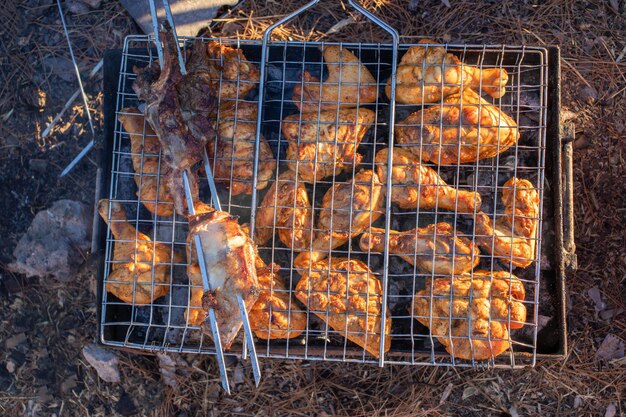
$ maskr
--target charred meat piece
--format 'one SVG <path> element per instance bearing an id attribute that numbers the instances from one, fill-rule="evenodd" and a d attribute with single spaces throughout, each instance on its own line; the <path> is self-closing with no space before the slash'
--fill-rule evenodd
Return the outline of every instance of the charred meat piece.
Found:
<path id="1" fill-rule="evenodd" d="M 215 181 L 226 185 L 231 191 L 231 195 L 252 194 L 253 184 L 255 152 L 257 116 L 257 103 L 238 102 L 235 108 L 221 109 L 217 123 L 218 136 L 216 140 L 209 141 L 208 152 L 214 172 Z M 276 161 L 272 151 L 265 138 L 261 133 L 258 159 L 257 190 L 266 188 L 271 177 L 276 167 Z"/>
<path id="2" fill-rule="evenodd" d="M 396 254 L 412 265 L 416 265 L 421 272 L 438 275 L 449 274 L 459 274 L 471 271 L 480 261 L 479 250 L 469 239 L 455 235 L 452 225 L 442 222 L 437 224 L 431 224 L 424 228 L 418 228 L 402 232 L 390 230 L 389 253 Z M 360 240 L 360 248 L 365 251 L 385 252 L 385 229 L 371 228 L 371 232 L 363 234 Z"/>
<path id="3" fill-rule="evenodd" d="M 402 148 L 393 148 L 392 184 L 392 202 L 396 203 L 400 208 L 415 210 L 419 207 L 425 209 L 442 209 L 464 213 L 472 213 L 481 207 L 481 196 L 476 192 L 458 190 L 450 186 L 431 168 L 421 164 L 418 157 L 414 156 L 411 152 Z M 386 184 L 387 174 L 388 149 L 383 149 L 376 154 L 377 172 L 381 181 Z"/>
<path id="4" fill-rule="evenodd" d="M 286 246 L 298 251 L 305 250 L 310 247 L 313 220 L 310 200 L 304 183 L 297 180 L 294 172 L 288 170 L 279 175 L 277 182 L 274 182 L 260 204 L 256 214 L 255 233 L 254 240 L 259 245 L 264 245 L 270 240 L 276 229 L 280 241 Z"/>
<path id="5" fill-rule="evenodd" d="M 510 346 L 509 330 L 522 328 L 526 322 L 525 291 L 522 282 L 513 275 L 503 271 L 493 272 L 478 270 L 471 273 L 451 277 L 435 279 L 432 287 L 427 283 L 427 288 L 416 293 L 412 311 L 413 317 L 425 326 L 430 327 L 430 332 L 445 348 L 453 356 L 458 359 L 468 359 L 483 360 L 493 358 L 505 352 Z"/>
<path id="6" fill-rule="evenodd" d="M 323 50 L 323 57 L 328 69 L 328 78 L 323 82 L 305 70 L 302 76 L 302 84 L 295 84 L 293 100 L 298 109 L 303 113 L 330 110 L 334 111 L 338 108 L 353 107 L 375 102 L 377 97 L 377 82 L 365 65 L 349 50 L 336 45 L 326 45 Z"/>
<path id="7" fill-rule="evenodd" d="M 182 262 L 182 257 L 170 246 L 154 242 L 146 235 L 138 231 L 127 222 L 125 210 L 120 203 L 104 199 L 99 201 L 98 208 L 99 214 L 108 225 L 115 240 L 113 251 L 113 260 L 110 273 L 106 280 L 106 291 L 111 293 L 126 303 L 134 305 L 146 305 L 170 292 L 170 264 Z"/>
<path id="8" fill-rule="evenodd" d="M 384 352 L 388 352 L 391 342 L 391 320 L 389 311 L 383 327 L 382 322 L 382 309 L 387 307 L 382 305 L 382 287 L 380 282 L 363 262 L 353 259 L 334 258 L 314 263 L 309 271 L 305 272 L 296 287 L 296 297 L 313 313 L 344 337 L 362 347 L 372 355 L 378 358 L 380 354 L 381 332 L 385 332 Z"/>
<path id="9" fill-rule="evenodd" d="M 470 88 L 444 98 L 443 104 L 428 107 L 411 114 L 396 126 L 395 135 L 396 145 L 406 148 L 424 161 L 428 161 L 438 164 L 476 163 L 480 159 L 495 157 L 517 143 L 519 136 L 517 125 L 513 119 L 497 107 L 487 102 Z"/>
<path id="10" fill-rule="evenodd" d="M 322 205 L 317 223 L 315 239 L 312 244 L 311 250 L 300 253 L 294 261 L 294 266 L 307 269 L 310 264 L 321 260 L 329 256 L 330 251 L 347 243 L 350 239 L 359 235 L 370 228 L 372 224 L 382 215 L 382 185 L 379 180 L 377 174 L 370 170 L 360 171 L 349 183 L 337 183 L 326 192 L 322 200 Z"/>
<path id="11" fill-rule="evenodd" d="M 371 110 L 363 108 L 346 109 L 308 113 L 290 115 L 283 120 L 282 127 L 283 134 L 288 143 L 287 153 L 288 167 L 297 174 L 303 181 L 312 183 L 330 176 L 335 176 L 345 171 L 352 171 L 355 165 L 360 163 L 362 156 L 356 152 L 359 145 L 365 134 L 375 120 L 375 113 Z"/>
<path id="12" fill-rule="evenodd" d="M 191 308 L 186 319 L 190 322 L 196 322 L 201 317 L 206 320 L 208 308 L 214 308 L 222 345 L 228 350 L 242 325 L 242 321 L 237 300 L 238 295 L 242 296 L 248 313 L 258 298 L 259 285 L 255 265 L 256 255 L 256 246 L 238 223 L 236 218 L 225 212 L 215 210 L 199 202 L 196 206 L 196 215 L 189 216 L 188 255 L 189 260 L 188 275 L 191 284 L 202 286 L 202 278 L 195 247 L 194 234 L 200 236 L 211 291 L 202 293 L 200 297 L 196 288 L 192 291 L 190 304 L 194 305 L 200 298 L 203 312 Z M 206 324 L 206 330 L 211 328 Z M 211 335 L 210 329 L 206 333 Z"/>
<path id="13" fill-rule="evenodd" d="M 483 249 L 494 256 L 510 263 L 517 267 L 524 268 L 530 266 L 535 259 L 539 221 L 539 194 L 530 181 L 513 177 L 504 184 L 502 194 L 502 200 L 505 206 L 505 214 L 498 217 L 496 221 L 483 212 L 478 212 L 475 221 L 476 240 Z"/>
<path id="14" fill-rule="evenodd" d="M 479 89 L 493 97 L 498 98 L 505 94 L 505 87 L 508 82 L 508 74 L 505 69 L 495 68 L 482 69 L 467 65 L 454 55 L 447 52 L 446 48 L 437 46 L 413 46 L 406 51 L 397 69 L 396 100 L 401 103 L 419 105 L 438 102 L 443 97 L 458 93 L 462 87 L 469 87 Z M 390 97 L 391 85 L 391 79 L 387 82 L 386 93 Z M 418 44 L 436 44 L 431 40 L 421 40 Z"/>

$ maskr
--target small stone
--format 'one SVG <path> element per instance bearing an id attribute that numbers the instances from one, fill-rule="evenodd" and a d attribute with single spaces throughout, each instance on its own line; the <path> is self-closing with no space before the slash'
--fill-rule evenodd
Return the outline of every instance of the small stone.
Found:
<path id="1" fill-rule="evenodd" d="M 72 389 L 76 387 L 77 386 L 76 379 L 76 375 L 72 375 L 64 381 L 61 385 L 61 392 L 67 395 L 67 394 L 71 393 Z"/>
<path id="2" fill-rule="evenodd" d="M 8 360 L 6 364 L 6 368 L 8 372 L 12 374 L 14 373 L 16 369 L 16 365 L 12 360 Z"/>
<path id="3" fill-rule="evenodd" d="M 75 80 L 76 76 L 74 67 L 72 62 L 70 59 L 62 57 L 52 57 L 48 56 L 50 57 L 44 58 L 43 63 L 46 69 L 50 71 L 64 81 L 69 82 Z"/>
<path id="4" fill-rule="evenodd" d="M 6 338 L 5 345 L 6 349 L 13 349 L 27 340 L 25 334 L 26 333 L 19 333 L 7 339 Z"/>
<path id="5" fill-rule="evenodd" d="M 616 415 L 617 411 L 615 404 L 611 403 L 607 408 L 605 412 L 605 417 L 613 417 Z"/>
<path id="6" fill-rule="evenodd" d="M 120 382 L 120 375 L 118 367 L 118 357 L 112 352 L 94 344 L 89 344 L 84 347 L 82 351 L 83 355 L 87 361 L 96 371 L 101 379 L 107 382 L 111 382 L 115 383 Z"/>
<path id="7" fill-rule="evenodd" d="M 88 13 L 89 11 L 89 7 L 82 2 L 81 1 L 73 0 L 67 0 L 65 3 L 68 11 L 71 13 L 79 15 Z"/>
<path id="8" fill-rule="evenodd" d="M 103 0 L 80 0 L 81 2 L 86 4 L 93 9 L 99 9 L 101 5 L 102 1 Z"/>

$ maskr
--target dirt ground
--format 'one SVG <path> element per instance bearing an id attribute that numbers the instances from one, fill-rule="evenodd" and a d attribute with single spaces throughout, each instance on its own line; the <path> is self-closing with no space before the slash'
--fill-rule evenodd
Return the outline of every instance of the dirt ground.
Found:
<path id="1" fill-rule="evenodd" d="M 55 2 L 47 0 L 17 0 L 0 5 L 0 200 L 0 339 L 0 416 L 82 416 L 141 415 L 167 416 L 222 415 L 402 416 L 473 415 L 613 416 L 626 414 L 626 363 L 601 361 L 595 354 L 609 333 L 626 341 L 626 260 L 624 219 L 626 215 L 626 4 L 620 0 L 482 1 L 451 0 L 365 1 L 366 5 L 407 35 L 419 35 L 456 43 L 558 44 L 562 47 L 563 105 L 576 122 L 575 161 L 575 201 L 578 272 L 568 275 L 569 351 L 565 361 L 540 361 L 534 369 L 511 371 L 488 371 L 396 366 L 379 367 L 263 360 L 264 379 L 256 390 L 249 369 L 244 365 L 244 378 L 229 398 L 220 391 L 216 364 L 212 357 L 181 355 L 190 366 L 178 375 L 176 389 L 163 384 L 155 357 L 119 352 L 121 383 L 107 383 L 100 380 L 81 355 L 82 347 L 96 338 L 95 264 L 88 258 L 79 274 L 68 285 L 14 275 L 6 270 L 16 244 L 36 213 L 62 197 L 94 203 L 95 165 L 92 157 L 85 158 L 67 178 L 58 179 L 59 172 L 91 137 L 80 100 L 71 105 L 50 135 L 43 139 L 42 132 L 77 88 Z M 124 36 L 139 30 L 117 1 L 66 1 L 67 18 L 74 48 L 84 79 L 108 48 L 121 48 Z M 298 39 L 381 40 L 381 32 L 358 18 L 333 35 L 325 35 L 328 29 L 354 11 L 337 1 L 328 1 L 276 35 Z M 288 2 L 249 2 L 222 29 L 228 35 L 259 36 L 263 28 L 297 6 Z M 101 136 L 101 73 L 86 83 L 90 107 L 94 112 L 97 134 Z M 587 291 L 596 287 L 605 306 L 598 306 Z M 15 345 L 7 340 L 23 333 L 26 340 Z"/>

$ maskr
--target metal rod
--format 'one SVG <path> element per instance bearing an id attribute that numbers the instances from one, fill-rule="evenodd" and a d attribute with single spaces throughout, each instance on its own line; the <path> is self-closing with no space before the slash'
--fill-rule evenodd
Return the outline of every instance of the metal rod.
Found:
<path id="1" fill-rule="evenodd" d="M 66 167 L 61 173 L 58 177 L 63 177 L 69 173 L 80 160 L 92 149 L 95 144 L 95 140 L 91 140 L 81 151 Z"/>

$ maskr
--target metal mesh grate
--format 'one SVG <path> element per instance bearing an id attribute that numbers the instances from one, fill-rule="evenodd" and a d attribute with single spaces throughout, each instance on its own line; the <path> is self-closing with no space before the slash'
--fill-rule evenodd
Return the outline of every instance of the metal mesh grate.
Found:
<path id="1" fill-rule="evenodd" d="M 259 254 L 267 264 L 277 264 L 286 289 L 272 288 L 270 294 L 285 294 L 285 307 L 269 309 L 267 328 L 271 328 L 274 314 L 285 315 L 290 331 L 294 331 L 299 316 L 307 319 L 302 334 L 291 339 L 257 340 L 258 356 L 357 362 L 510 367 L 534 365 L 537 348 L 543 193 L 545 158 L 547 60 L 544 48 L 476 45 L 440 45 L 465 63 L 483 69 L 506 69 L 509 77 L 504 96 L 488 100 L 514 119 L 521 135 L 517 143 L 494 157 L 466 162 L 441 163 L 421 162 L 450 186 L 483 197 L 480 209 L 492 221 L 506 218 L 502 195 L 521 191 L 507 182 L 512 177 L 528 179 L 539 198 L 539 211 L 531 219 L 515 213 L 510 223 L 538 220 L 537 236 L 528 240 L 536 248 L 528 268 L 515 268 L 512 257 L 494 256 L 496 240 L 478 232 L 474 220 L 480 210 L 476 207 L 463 213 L 461 197 L 447 201 L 440 185 L 390 183 L 399 194 L 414 193 L 413 206 L 392 204 L 384 170 L 388 160 L 376 159 L 378 152 L 389 147 L 389 119 L 395 110 L 395 129 L 416 128 L 421 138 L 433 126 L 442 130 L 459 126 L 444 121 L 405 123 L 406 116 L 422 109 L 446 108 L 442 98 L 426 106 L 391 104 L 384 90 L 392 71 L 392 46 L 383 44 L 358 44 L 271 42 L 267 51 L 260 138 L 256 133 L 257 114 L 242 111 L 248 106 L 256 108 L 259 90 L 255 88 L 243 97 L 228 99 L 237 109 L 218 115 L 218 127 L 231 125 L 233 131 L 252 129 L 252 135 L 240 135 L 248 144 L 245 152 L 234 156 L 234 142 L 216 137 L 211 161 L 223 209 L 240 217 L 240 223 L 248 223 L 256 241 L 260 231 L 271 236 L 259 246 Z M 186 273 L 187 220 L 177 215 L 156 216 L 146 208 L 146 202 L 171 213 L 172 204 L 157 197 L 152 202 L 138 196 L 137 189 L 148 181 L 162 180 L 160 154 L 151 152 L 145 121 L 137 137 L 143 142 L 139 152 L 132 153 L 130 136 L 117 121 L 113 149 L 110 200 L 122 203 L 132 226 L 138 230 L 130 243 L 141 241 L 140 232 L 152 238 L 152 245 L 164 244 L 173 260 L 166 283 L 154 283 L 154 274 L 146 287 L 154 300 L 143 306 L 134 297 L 126 303 L 104 291 L 102 303 L 102 338 L 105 344 L 145 349 L 214 353 L 213 344 L 200 327 L 185 320 L 187 308 L 194 307 L 193 290 L 202 288 L 189 283 Z M 337 87 L 362 93 L 349 96 L 356 106 L 345 112 L 371 121 L 358 147 L 347 148 L 342 162 L 324 164 L 320 142 L 329 140 L 327 156 L 334 162 L 342 141 L 353 142 L 358 130 L 333 103 L 315 97 L 324 96 L 322 81 L 329 73 L 320 49 L 337 46 L 356 55 L 376 80 L 369 83 L 356 64 L 344 62 L 344 51 L 339 54 L 344 74 L 357 67 L 357 82 L 339 79 Z M 126 38 L 120 72 L 116 111 L 119 120 L 125 109 L 140 105 L 131 87 L 134 77 L 132 66 L 144 66 L 157 58 L 150 37 L 134 36 Z M 300 220 L 281 223 L 272 211 L 273 220 L 262 231 L 258 208 L 273 199 L 266 196 L 276 181 L 280 187 L 303 189 L 312 206 Z M 385 231 L 412 231 L 427 249 L 390 248 Z M 261 68 L 262 45 L 259 41 L 213 40 L 242 50 L 249 62 Z M 105 285 L 132 285 L 134 295 L 139 284 L 115 282 L 110 278 L 111 268 L 120 261 L 113 258 L 113 246 L 122 242 L 108 234 L 106 250 Z M 465 255 L 477 266 L 464 277 L 436 271 L 439 261 L 457 268 Z M 362 233 L 373 227 L 381 228 L 382 248 L 361 247 Z M 263 155 L 263 139 L 278 162 L 275 170 L 261 156 L 249 176 L 245 167 L 258 155 Z M 483 360 L 478 357 L 481 346 L 497 347 L 500 342 L 511 346 L 503 354 Z M 311 142 L 315 165 L 294 157 L 288 147 L 301 148 Z M 459 254 L 450 236 L 476 247 L 481 239 L 480 253 Z M 300 204 L 293 196 L 285 202 L 274 195 L 273 210 L 294 209 Z M 323 216 L 335 233 L 312 249 L 310 244 L 329 229 L 319 224 Z M 380 191 L 381 195 L 372 210 L 356 205 L 354 199 L 373 200 Z M 481 307 L 490 311 L 502 306 L 504 314 L 477 315 Z M 522 284 L 526 296 L 515 300 L 513 285 Z M 309 257 L 328 258 L 333 260 L 312 264 L 298 262 Z M 220 85 L 241 86 L 245 80 L 228 81 L 220 75 Z M 309 243 L 306 250 L 294 249 L 296 236 Z M 378 93 L 368 102 L 360 95 L 369 87 Z M 240 355 L 242 346 L 240 338 L 227 353 Z M 482 123 L 477 129 L 501 131 L 500 123 L 495 127 Z M 421 200 L 432 193 L 437 196 L 429 207 Z M 349 290 L 330 286 L 333 276 Z M 298 109 L 306 106 L 315 116 L 302 116 Z M 208 189 L 200 189 L 201 200 L 210 201 Z M 402 57 L 411 45 L 399 45 L 398 56 Z M 524 317 L 514 314 L 521 304 L 527 313 Z M 396 156 L 408 148 L 396 142 Z M 303 182 L 306 175 L 320 176 L 316 181 Z M 294 98 L 294 88 L 310 92 Z M 462 348 L 469 351 L 468 359 L 459 359 Z M 513 273 L 519 280 L 497 279 Z M 302 75 L 306 70 L 313 77 L 305 82 Z M 487 271 L 486 279 L 472 271 Z M 133 156 L 139 161 L 139 168 L 133 168 Z M 449 226 L 427 227 L 445 221 Z M 383 176 L 365 175 L 370 170 Z M 417 142 L 420 151 L 428 144 Z M 163 286 L 165 295 L 156 297 Z M 466 292 L 454 285 L 466 285 Z M 481 335 L 485 326 L 492 331 Z M 183 255 L 177 262 L 175 252 Z M 466 313 L 469 305 L 474 314 Z"/>

